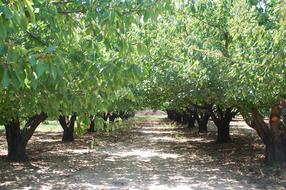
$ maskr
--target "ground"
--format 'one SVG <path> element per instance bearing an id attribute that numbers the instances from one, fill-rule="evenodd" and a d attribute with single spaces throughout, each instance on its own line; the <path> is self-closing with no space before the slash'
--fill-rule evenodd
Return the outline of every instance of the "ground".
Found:
<path id="1" fill-rule="evenodd" d="M 141 112 L 132 120 L 126 124 L 133 127 L 122 127 L 115 132 L 111 133 L 102 132 L 93 134 L 87 134 L 79 138 L 73 143 L 61 143 L 61 133 L 58 129 L 37 131 L 29 143 L 28 150 L 30 161 L 25 163 L 9 163 L 5 160 L 6 148 L 4 133 L 0 134 L 0 189 L 132 189 L 219 189 L 285 189 L 286 183 L 285 170 L 265 165 L 263 154 L 264 148 L 254 131 L 246 127 L 245 123 L 239 118 L 232 122 L 231 132 L 232 142 L 225 145 L 219 145 L 215 143 L 215 129 L 210 121 L 210 132 L 206 134 L 198 134 L 195 129 L 190 130 L 182 126 L 177 126 L 166 119 L 162 112 L 153 113 Z"/>

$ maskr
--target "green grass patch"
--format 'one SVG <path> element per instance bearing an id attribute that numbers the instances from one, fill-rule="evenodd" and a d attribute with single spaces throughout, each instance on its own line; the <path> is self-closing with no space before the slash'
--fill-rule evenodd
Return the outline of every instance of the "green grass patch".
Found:
<path id="1" fill-rule="evenodd" d="M 156 121 L 161 120 L 166 118 L 166 115 L 137 115 L 133 118 L 132 118 L 133 120 L 142 121 L 147 121 L 145 120 L 150 121 Z"/>
<path id="2" fill-rule="evenodd" d="M 47 131 L 50 132 L 61 132 L 63 131 L 62 128 L 58 122 L 59 121 L 46 121 L 42 123 L 41 123 L 36 130 L 36 131 L 47 132 Z"/>
<path id="3" fill-rule="evenodd" d="M 58 122 L 59 121 L 46 121 L 44 122 L 37 127 L 36 131 L 47 132 L 62 132 L 62 129 Z M 1 132 L 5 131 L 5 127 L 2 125 L 0 125 L 0 130 Z"/>

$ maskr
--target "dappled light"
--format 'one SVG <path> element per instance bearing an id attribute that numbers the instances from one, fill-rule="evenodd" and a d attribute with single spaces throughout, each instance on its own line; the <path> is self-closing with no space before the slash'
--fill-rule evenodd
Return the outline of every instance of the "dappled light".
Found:
<path id="1" fill-rule="evenodd" d="M 95 136 L 88 134 L 72 143 L 60 143 L 60 135 L 56 133 L 45 134 L 40 132 L 36 133 L 28 150 L 34 152 L 30 162 L 26 163 L 7 163 L 3 157 L 0 162 L 1 166 L 1 189 L 19 188 L 24 189 L 34 188 L 41 189 L 56 189 L 60 188 L 69 189 L 156 189 L 160 190 L 171 189 L 185 190 L 194 189 L 248 189 L 252 190 L 264 188 L 282 187 L 270 179 L 264 179 L 261 173 L 266 171 L 254 169 L 250 164 L 261 167 L 261 159 L 257 160 L 251 156 L 253 149 L 246 141 L 240 141 L 241 136 L 235 136 L 237 128 L 233 129 L 234 141 L 239 141 L 239 145 L 218 145 L 214 143 L 212 132 L 198 135 L 196 131 L 174 126 L 168 122 L 164 123 L 163 119 L 157 118 L 150 127 L 150 121 L 146 121 L 146 127 L 139 118 L 139 124 L 127 133 L 102 133 Z M 256 154 L 263 154 L 263 148 L 256 147 Z M 96 145 L 92 150 L 90 146 L 91 141 L 96 141 Z M 44 147 L 50 144 L 50 148 L 39 150 L 38 146 Z M 5 142 L 1 134 L 1 142 Z M 250 139 L 254 137 L 245 135 Z"/>
<path id="2" fill-rule="evenodd" d="M 179 155 L 175 154 L 171 154 L 155 151 L 157 150 L 143 149 L 134 149 L 136 150 L 125 151 L 127 152 L 121 151 L 117 154 L 115 153 L 111 153 L 105 152 L 107 153 L 111 156 L 111 160 L 112 158 L 115 160 L 117 159 L 115 158 L 134 157 L 132 156 L 138 157 L 139 161 L 141 159 L 143 159 L 145 162 L 147 158 L 150 161 L 153 157 L 157 157 L 161 159 L 166 159 L 170 158 L 174 159 L 178 158 Z"/>

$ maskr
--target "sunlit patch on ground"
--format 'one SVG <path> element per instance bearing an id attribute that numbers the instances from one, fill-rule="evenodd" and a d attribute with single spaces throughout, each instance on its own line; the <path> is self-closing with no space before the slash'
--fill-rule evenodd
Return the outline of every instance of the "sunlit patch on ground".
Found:
<path id="1" fill-rule="evenodd" d="M 173 154 L 160 152 L 155 149 L 131 149 L 131 150 L 116 152 L 114 153 L 113 151 L 107 152 L 103 152 L 109 154 L 110 156 L 109 160 L 110 159 L 116 160 L 116 158 L 124 158 L 128 159 L 128 157 L 137 157 L 138 160 L 150 161 L 152 158 L 156 157 L 162 159 L 169 159 L 167 158 L 175 159 L 179 157 L 179 155 L 177 154 Z"/>

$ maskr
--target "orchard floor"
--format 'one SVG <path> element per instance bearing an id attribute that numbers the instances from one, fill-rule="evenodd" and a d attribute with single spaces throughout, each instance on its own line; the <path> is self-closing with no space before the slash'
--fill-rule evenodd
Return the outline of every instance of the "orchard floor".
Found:
<path id="1" fill-rule="evenodd" d="M 78 139 L 73 143 L 61 143 L 61 132 L 36 132 L 28 145 L 28 153 L 30 157 L 30 161 L 26 163 L 9 163 L 5 160 L 6 144 L 3 131 L 0 135 L 0 189 L 81 189 L 85 190 L 92 189 L 176 189 L 180 190 L 197 189 L 275 189 L 285 189 L 286 183 L 286 177 L 285 170 L 265 165 L 263 161 L 263 146 L 253 131 L 245 126 L 240 119 L 232 122 L 231 134 L 233 142 L 225 145 L 214 144 L 215 134 L 215 129 L 210 123 L 210 132 L 206 134 L 198 134 L 195 130 L 191 130 L 181 127 L 177 127 L 164 118 L 160 113 L 150 115 L 142 111 L 130 125 L 136 125 L 130 129 L 124 128 L 114 133 L 107 133 L 87 134 Z"/>

